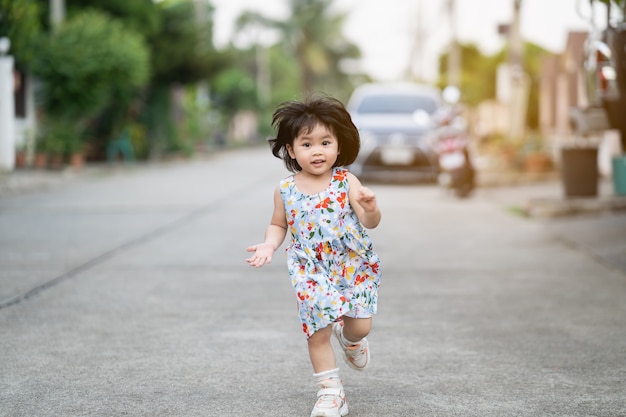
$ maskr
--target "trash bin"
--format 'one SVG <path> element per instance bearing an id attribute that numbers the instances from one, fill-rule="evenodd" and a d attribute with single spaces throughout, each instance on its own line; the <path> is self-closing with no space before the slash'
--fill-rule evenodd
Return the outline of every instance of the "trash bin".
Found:
<path id="1" fill-rule="evenodd" d="M 565 197 L 593 197 L 598 195 L 598 181 L 599 177 L 598 170 L 598 151 L 597 147 L 566 147 L 561 149 L 561 171 L 564 187 Z"/>
<path id="2" fill-rule="evenodd" d="M 614 192 L 617 195 L 626 195 L 626 156 L 617 156 L 612 159 L 612 169 Z"/>

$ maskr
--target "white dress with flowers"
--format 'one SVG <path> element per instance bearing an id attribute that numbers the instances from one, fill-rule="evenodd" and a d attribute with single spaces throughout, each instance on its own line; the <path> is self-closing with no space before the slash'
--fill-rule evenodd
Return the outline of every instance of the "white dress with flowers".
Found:
<path id="1" fill-rule="evenodd" d="M 344 315 L 358 318 L 369 317 L 376 313 L 378 291 L 381 275 L 379 258 L 373 250 L 371 241 L 349 203 L 347 169 L 335 168 L 328 188 L 317 194 L 310 195 L 300 192 L 295 183 L 293 175 L 280 182 L 280 193 L 286 209 L 286 217 L 292 240 L 287 249 L 289 274 L 298 299 L 299 313 L 304 332 L 308 338 L 315 332 L 338 320 Z"/>

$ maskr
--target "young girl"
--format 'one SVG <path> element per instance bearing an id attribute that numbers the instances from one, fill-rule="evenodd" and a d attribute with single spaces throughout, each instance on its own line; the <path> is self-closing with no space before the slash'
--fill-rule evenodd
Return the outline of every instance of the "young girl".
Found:
<path id="1" fill-rule="evenodd" d="M 309 354 L 319 391 L 311 416 L 344 416 L 348 414 L 348 407 L 330 339 L 333 334 L 342 348 L 345 362 L 356 371 L 367 368 L 370 357 L 367 338 L 377 306 L 377 294 L 381 275 L 379 259 L 365 230 L 378 226 L 381 216 L 374 193 L 362 185 L 359 180 L 344 167 L 354 162 L 359 150 L 359 133 L 344 106 L 336 99 L 325 96 L 311 96 L 301 102 L 296 101 L 284 103 L 274 112 L 272 124 L 277 131 L 277 137 L 270 140 L 273 155 L 284 160 L 287 169 L 294 174 L 282 180 L 274 193 L 274 211 L 263 242 L 247 248 L 253 254 L 246 260 L 251 266 L 259 267 L 271 262 L 274 253 L 281 245 L 289 229 L 292 241 L 287 249 L 289 274 L 296 294 L 302 328 L 307 338 Z"/>

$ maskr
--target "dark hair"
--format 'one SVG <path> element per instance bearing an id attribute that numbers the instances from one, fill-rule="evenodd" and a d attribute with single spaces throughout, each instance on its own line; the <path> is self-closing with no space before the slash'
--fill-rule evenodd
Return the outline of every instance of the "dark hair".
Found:
<path id="1" fill-rule="evenodd" d="M 269 139 L 273 155 L 283 160 L 287 169 L 292 172 L 298 172 L 302 169 L 295 159 L 290 158 L 286 145 L 292 145 L 295 138 L 302 132 L 308 133 L 318 124 L 322 124 L 332 132 L 338 140 L 340 153 L 334 166 L 347 166 L 354 162 L 358 154 L 360 146 L 359 133 L 348 112 L 339 100 L 324 94 L 314 94 L 307 96 L 303 101 L 290 101 L 280 104 L 273 114 L 272 125 L 277 131 L 276 137 Z"/>

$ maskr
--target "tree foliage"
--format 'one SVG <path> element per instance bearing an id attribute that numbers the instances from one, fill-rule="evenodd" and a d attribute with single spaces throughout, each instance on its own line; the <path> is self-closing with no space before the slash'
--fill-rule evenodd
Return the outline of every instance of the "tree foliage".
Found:
<path id="1" fill-rule="evenodd" d="M 481 102 L 495 97 L 495 83 L 497 67 L 502 61 L 501 56 L 484 56 L 476 44 L 460 44 L 461 66 L 460 89 L 462 93 L 462 98 L 463 102 L 470 106 L 476 106 Z M 440 74 L 439 86 L 443 88 L 447 85 L 447 74 L 445 70 L 448 65 L 449 54 L 445 53 L 440 56 L 439 62 Z"/>
<path id="2" fill-rule="evenodd" d="M 622 9 L 626 7 L 626 0 L 598 0 L 601 2 L 608 5 L 609 4 L 613 6 L 615 6 Z"/>
<path id="3" fill-rule="evenodd" d="M 485 100 L 490 100 L 496 98 L 496 82 L 498 66 L 507 62 L 508 49 L 504 48 L 499 52 L 490 56 L 484 56 L 477 46 L 473 44 L 462 44 L 461 49 L 461 74 L 460 89 L 462 93 L 462 101 L 473 108 Z M 527 122 L 530 127 L 537 128 L 539 121 L 539 79 L 541 60 L 549 52 L 533 43 L 524 43 L 523 69 L 530 78 L 529 105 L 527 115 Z M 438 85 L 442 87 L 447 84 L 447 76 L 443 70 L 447 68 L 448 54 L 446 53 L 440 56 L 439 62 L 441 75 Z"/>
<path id="4" fill-rule="evenodd" d="M 212 19 L 214 9 L 210 4 L 188 0 L 168 0 L 157 2 L 150 0 L 68 0 L 68 7 L 70 14 L 79 13 L 87 9 L 96 9 L 104 12 L 121 21 L 125 28 L 142 36 L 150 47 L 152 82 L 168 84 L 172 83 L 189 84 L 208 78 L 219 69 L 219 59 L 217 59 L 212 39 L 213 26 Z"/>
<path id="5" fill-rule="evenodd" d="M 212 20 L 213 8 L 209 5 L 202 5 L 189 1 L 166 1 L 159 4 L 159 8 L 162 24 L 158 31 L 148 37 L 152 52 L 152 65 L 155 83 L 174 83 L 189 84 L 208 79 L 219 71 L 222 66 L 215 50 L 212 39 L 213 25 Z M 205 16 L 200 20 L 198 14 Z M 204 9 L 198 10 L 199 6 Z"/>
<path id="6" fill-rule="evenodd" d="M 122 125 L 129 122 L 144 124 L 146 138 L 164 150 L 177 147 L 177 124 L 185 117 L 189 108 L 172 101 L 181 99 L 181 91 L 192 91 L 185 86 L 209 85 L 213 106 L 206 106 L 229 117 L 242 109 L 252 109 L 264 113 L 284 100 L 293 99 L 307 91 L 322 90 L 346 100 L 353 88 L 352 77 L 341 69 L 342 61 L 360 58 L 360 49 L 341 34 L 346 14 L 334 11 L 332 0 L 289 0 L 290 16 L 284 20 L 269 19 L 259 14 L 247 13 L 238 22 L 242 32 L 254 27 L 278 32 L 281 40 L 273 45 L 258 45 L 254 42 L 240 49 L 230 45 L 226 51 L 217 51 L 213 43 L 213 7 L 209 1 L 183 0 L 65 0 L 67 11 L 66 21 L 52 31 L 48 26 L 49 2 L 38 0 L 0 0 L 0 34 L 11 32 L 16 58 L 24 64 L 31 58 L 36 75 L 42 82 L 42 103 L 46 114 L 60 116 L 74 115 L 80 126 L 88 125 L 90 137 L 104 143 L 117 136 Z M 45 123 L 59 133 L 64 127 Z"/>
<path id="7" fill-rule="evenodd" d="M 182 147 L 190 147 L 181 136 L 171 116 L 173 104 L 170 91 L 172 86 L 187 86 L 210 81 L 227 65 L 227 61 L 213 46 L 213 8 L 210 4 L 186 0 L 168 0 L 156 3 L 161 17 L 161 25 L 158 31 L 147 38 L 151 48 L 153 76 L 145 95 L 140 118 L 147 122 L 150 145 L 157 153 L 163 150 L 178 150 Z"/>
<path id="8" fill-rule="evenodd" d="M 56 153 L 71 152 L 82 148 L 83 137 L 91 119 L 101 112 L 118 97 L 131 97 L 134 91 L 146 83 L 149 77 L 149 52 L 142 38 L 134 32 L 125 29 L 120 22 L 101 12 L 89 10 L 75 15 L 56 30 L 43 43 L 33 63 L 33 72 L 42 82 L 42 101 L 44 109 L 44 117 L 42 121 L 42 143 L 45 149 Z"/>
<path id="9" fill-rule="evenodd" d="M 234 115 L 238 109 L 243 110 L 258 109 L 259 103 L 257 99 L 258 95 L 256 78 L 258 61 L 256 48 L 254 46 L 249 48 L 239 49 L 230 45 L 219 55 L 221 56 L 223 69 L 211 78 L 209 83 L 212 97 L 215 106 L 229 115 Z"/>
<path id="10" fill-rule="evenodd" d="M 68 15 L 70 18 L 75 14 L 79 14 L 83 12 L 87 9 L 95 9 L 103 11 L 122 22 L 127 29 L 144 36 L 148 36 L 158 31 L 161 25 L 161 17 L 157 6 L 154 1 L 150 0 L 66 0 Z"/>
<path id="11" fill-rule="evenodd" d="M 209 3 L 190 0 L 166 0 L 162 1 L 144 0 L 66 0 L 68 4 L 68 15 L 71 16 L 89 9 L 94 9 L 107 14 L 144 40 L 150 52 L 150 79 L 141 92 L 133 97 L 121 94 L 113 94 L 113 99 L 91 124 L 92 135 L 102 142 L 117 137 L 126 124 L 144 123 L 146 146 L 156 146 L 164 150 L 177 147 L 178 137 L 176 123 L 172 118 L 172 86 L 183 86 L 190 85 L 210 79 L 221 67 L 223 61 L 213 46 L 212 38 L 213 24 L 213 8 Z"/>
<path id="12" fill-rule="evenodd" d="M 11 47 L 10 54 L 14 56 L 18 67 L 26 67 L 32 60 L 36 53 L 38 40 L 42 34 L 42 27 L 39 16 L 41 12 L 39 4 L 36 0 L 0 0 L 0 37 L 8 37 L 11 42 Z"/>
<path id="13" fill-rule="evenodd" d="M 348 78 L 340 68 L 341 60 L 359 58 L 361 54 L 358 47 L 346 39 L 342 32 L 343 24 L 346 17 L 346 13 L 332 13 L 331 0 L 289 0 L 290 11 L 288 20 L 278 20 L 270 18 L 256 12 L 247 12 L 241 15 L 236 26 L 242 31 L 254 26 L 276 30 L 282 38 L 280 42 L 287 50 L 287 54 L 293 58 L 298 66 L 300 75 L 299 88 L 301 92 L 317 90 L 325 90 L 340 95 L 340 91 L 345 88 L 352 89 Z"/>
<path id="14" fill-rule="evenodd" d="M 100 12 L 89 11 L 76 15 L 56 31 L 42 46 L 34 62 L 34 72 L 44 82 L 43 99 L 49 113 L 64 113 L 84 117 L 88 117 L 98 112 L 106 105 L 113 95 L 144 85 L 149 76 L 149 52 L 142 38 L 132 31 L 126 30 L 120 22 Z"/>

